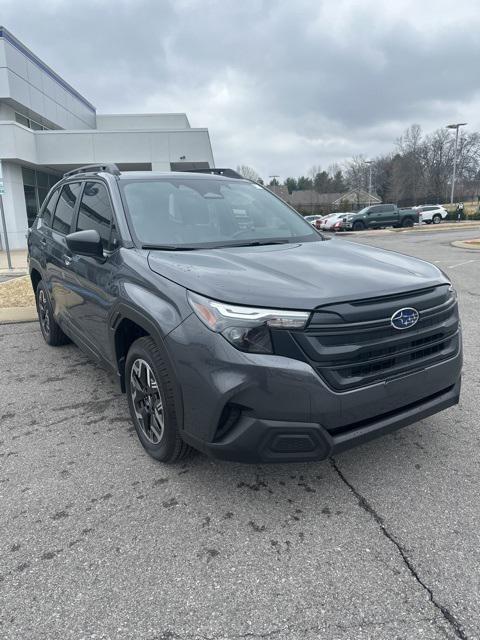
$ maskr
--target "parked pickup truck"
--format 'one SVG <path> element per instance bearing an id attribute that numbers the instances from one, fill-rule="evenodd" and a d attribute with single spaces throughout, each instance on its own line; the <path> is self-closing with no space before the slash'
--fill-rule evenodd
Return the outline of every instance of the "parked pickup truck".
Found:
<path id="1" fill-rule="evenodd" d="M 366 207 L 350 217 L 345 226 L 346 230 L 362 231 L 368 228 L 397 227 L 412 227 L 414 223 L 419 221 L 419 216 L 418 211 L 411 209 L 399 209 L 395 204 L 380 204 Z"/>

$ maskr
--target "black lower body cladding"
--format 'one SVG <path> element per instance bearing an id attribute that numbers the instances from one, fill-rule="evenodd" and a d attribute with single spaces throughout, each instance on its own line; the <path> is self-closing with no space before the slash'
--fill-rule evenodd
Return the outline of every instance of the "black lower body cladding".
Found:
<path id="1" fill-rule="evenodd" d="M 221 336 L 208 330 L 193 314 L 168 336 L 166 344 L 172 358 L 183 398 L 183 438 L 194 447 L 216 458 L 246 462 L 277 462 L 322 460 L 330 455 L 425 418 L 457 403 L 459 398 L 462 361 L 461 336 L 459 332 L 456 352 L 445 360 L 426 363 L 389 379 L 377 379 L 365 386 L 340 391 L 332 389 L 308 361 L 283 356 L 249 354 L 238 351 Z"/>

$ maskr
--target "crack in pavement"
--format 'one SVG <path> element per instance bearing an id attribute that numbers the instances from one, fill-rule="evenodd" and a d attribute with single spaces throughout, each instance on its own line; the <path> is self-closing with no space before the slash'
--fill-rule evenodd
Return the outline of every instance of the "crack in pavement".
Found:
<path id="1" fill-rule="evenodd" d="M 218 634 L 210 635 L 206 635 L 199 633 L 184 632 L 179 632 L 172 630 L 167 630 L 159 635 L 151 636 L 148 640 L 244 640 L 264 640 L 275 636 L 288 634 L 287 638 L 293 633 L 305 635 L 307 633 L 311 633 L 322 634 L 327 633 L 331 634 L 332 628 L 339 629 L 343 632 L 352 629 L 358 630 L 359 625 L 335 623 L 331 625 L 327 623 L 320 625 L 312 625 L 302 628 L 288 619 L 282 627 L 262 632 L 249 631 L 229 633 L 225 632 Z M 360 628 L 371 627 L 383 627 L 388 625 L 394 621 L 387 620 L 374 622 L 364 621 L 360 623 Z M 408 622 L 430 622 L 435 625 L 435 620 L 429 617 L 422 617 Z M 398 619 L 394 622 L 407 622 Z M 324 636 L 317 635 L 319 638 Z M 327 637 L 334 637 L 330 635 Z"/>
<path id="2" fill-rule="evenodd" d="M 400 543 L 395 537 L 387 528 L 382 517 L 377 512 L 374 508 L 347 479 L 338 466 L 334 458 L 330 458 L 331 465 L 339 477 L 357 499 L 359 505 L 366 513 L 370 515 L 379 527 L 383 534 L 396 548 L 409 572 L 419 585 L 426 591 L 431 602 L 450 626 L 457 637 L 461 640 L 469 640 L 460 623 L 448 608 L 438 602 L 435 598 L 432 590 L 420 577 L 412 562 L 408 557 L 405 550 Z"/>

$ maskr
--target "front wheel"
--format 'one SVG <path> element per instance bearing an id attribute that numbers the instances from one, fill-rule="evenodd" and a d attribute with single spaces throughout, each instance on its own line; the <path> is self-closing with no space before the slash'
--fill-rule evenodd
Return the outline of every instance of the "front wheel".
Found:
<path id="1" fill-rule="evenodd" d="M 440 224 L 442 220 L 442 218 L 440 214 L 435 214 L 432 219 L 433 224 Z"/>
<path id="2" fill-rule="evenodd" d="M 153 339 L 149 337 L 142 337 L 133 343 L 127 355 L 125 375 L 127 397 L 132 420 L 142 445 L 152 457 L 162 462 L 169 463 L 175 462 L 185 457 L 191 452 L 191 448 L 183 441 L 179 433 L 178 423 L 174 399 L 174 385 L 161 353 Z"/>
<path id="3" fill-rule="evenodd" d="M 352 227 L 353 231 L 361 231 L 365 229 L 365 224 L 361 221 L 355 221 Z"/>
<path id="4" fill-rule="evenodd" d="M 41 330 L 44 340 L 51 346 L 59 346 L 69 343 L 69 338 L 63 332 L 54 317 L 53 310 L 48 293 L 43 281 L 40 281 L 35 292 L 37 311 Z"/>

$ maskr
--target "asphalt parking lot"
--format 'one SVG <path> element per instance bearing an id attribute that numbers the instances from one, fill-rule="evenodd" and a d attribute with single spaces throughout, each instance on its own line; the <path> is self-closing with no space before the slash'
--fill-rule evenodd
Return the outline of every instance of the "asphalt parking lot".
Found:
<path id="1" fill-rule="evenodd" d="M 213 461 L 199 455 L 178 466 L 162 466 L 143 452 L 131 425 L 125 400 L 112 377 L 71 345 L 53 350 L 44 344 L 37 324 L 0 325 L 0 507 L 0 638 L 7 640 L 106 639 L 177 640 L 258 639 L 301 640 L 480 638 L 480 495 L 479 354 L 480 253 L 451 247 L 450 240 L 478 236 L 478 231 L 436 231 L 387 234 L 347 238 L 432 260 L 450 275 L 459 293 L 464 332 L 465 370 L 461 404 L 425 421 L 341 455 L 329 462 L 304 465 L 250 466 Z"/>

